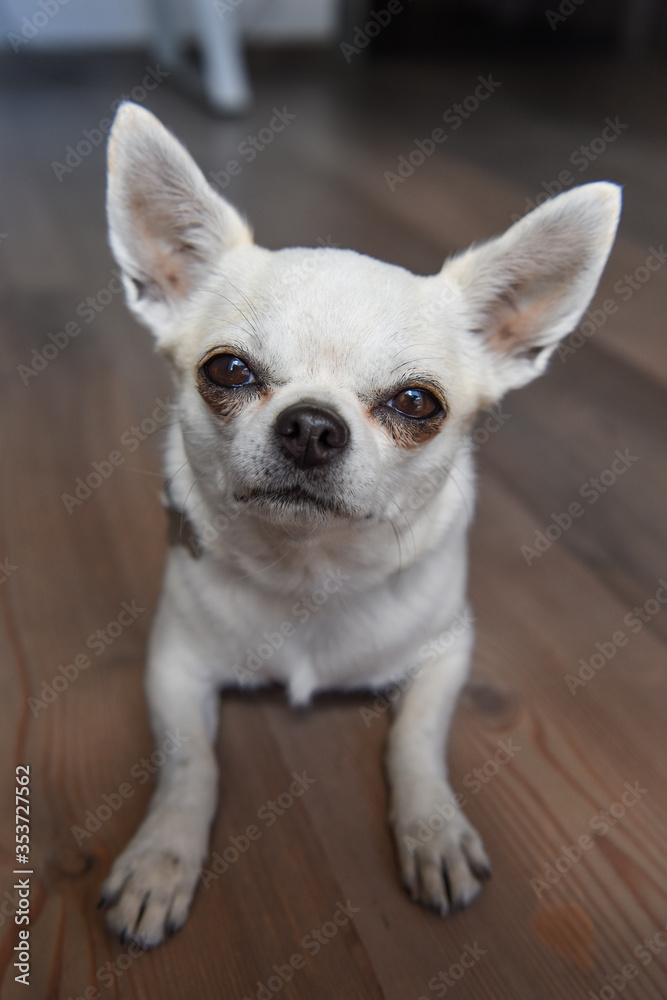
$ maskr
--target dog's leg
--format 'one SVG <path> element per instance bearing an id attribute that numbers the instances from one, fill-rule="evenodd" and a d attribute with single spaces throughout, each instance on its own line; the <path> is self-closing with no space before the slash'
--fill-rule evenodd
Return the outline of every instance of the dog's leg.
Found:
<path id="1" fill-rule="evenodd" d="M 448 781 L 445 757 L 446 739 L 458 696 L 466 678 L 474 631 L 470 628 L 458 636 L 438 661 L 422 669 L 401 697 L 389 737 L 387 763 L 391 801 L 390 820 L 396 840 L 403 881 L 413 897 L 446 915 L 450 910 L 467 906 L 481 889 L 479 880 L 490 875 L 489 861 L 480 838 L 455 803 L 454 794 Z"/>
<path id="2" fill-rule="evenodd" d="M 185 922 L 200 870 L 207 852 L 209 828 L 215 812 L 217 793 L 217 767 L 212 745 L 217 730 L 218 696 L 211 683 L 205 679 L 185 636 L 181 639 L 173 625 L 168 625 L 164 614 L 157 619 L 147 677 L 147 692 L 156 749 L 166 756 L 157 773 L 157 785 L 146 817 L 125 850 L 116 860 L 102 890 L 102 902 L 108 906 L 107 921 L 112 930 L 146 948 L 155 946 Z M 161 624 L 166 626 L 161 635 Z"/>

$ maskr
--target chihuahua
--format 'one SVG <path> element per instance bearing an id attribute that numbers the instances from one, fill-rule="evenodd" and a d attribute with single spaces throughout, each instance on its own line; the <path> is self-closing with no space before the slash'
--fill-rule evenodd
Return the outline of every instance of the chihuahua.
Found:
<path id="1" fill-rule="evenodd" d="M 437 275 L 420 276 L 349 250 L 331 248 L 267 250 L 257 246 L 243 217 L 210 186 L 186 150 L 151 113 L 129 102 L 118 109 L 109 140 L 107 205 L 111 248 L 121 269 L 129 308 L 150 328 L 174 375 L 176 398 L 166 451 L 166 501 L 175 529 L 149 645 L 146 684 L 152 729 L 158 746 L 175 730 L 185 736 L 161 768 L 147 815 L 106 879 L 101 897 L 110 928 L 148 949 L 184 924 L 207 851 L 209 831 L 216 809 L 218 775 L 214 749 L 220 688 L 283 682 L 292 704 L 303 705 L 324 689 L 396 691 L 387 751 L 390 815 L 403 882 L 413 897 L 444 915 L 474 900 L 491 869 L 481 838 L 455 803 L 444 758 L 448 728 L 472 658 L 473 620 L 466 602 L 467 532 L 474 499 L 471 435 L 476 415 L 543 372 L 560 339 L 573 330 L 592 298 L 612 246 L 620 214 L 620 188 L 608 182 L 586 184 L 551 199 L 496 238 L 449 259 Z"/>

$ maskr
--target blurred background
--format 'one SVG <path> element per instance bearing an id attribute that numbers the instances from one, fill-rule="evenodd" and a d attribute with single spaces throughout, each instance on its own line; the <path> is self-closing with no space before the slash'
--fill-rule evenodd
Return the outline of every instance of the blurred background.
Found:
<path id="1" fill-rule="evenodd" d="M 477 941 L 487 956 L 455 983 L 459 998 L 598 996 L 659 1000 L 667 995 L 667 949 L 637 952 L 667 924 L 664 720 L 667 616 L 657 595 L 667 574 L 665 519 L 667 142 L 667 4 L 659 0 L 287 0 L 0 0 L 0 275 L 2 470 L 0 505 L 1 717 L 2 801 L 13 802 L 13 763 L 32 765 L 33 961 L 31 994 L 13 980 L 13 855 L 3 852 L 0 952 L 3 998 L 259 996 L 274 966 L 288 961 L 304 934 L 330 918 L 340 898 L 352 900 L 360 914 L 283 988 L 290 998 L 371 997 L 405 1000 L 436 996 L 467 945 Z M 150 108 L 186 144 L 213 186 L 248 215 L 260 245 L 347 246 L 422 273 L 435 273 L 447 255 L 503 230 L 550 195 L 601 178 L 624 185 L 624 210 L 619 235 L 593 305 L 541 380 L 508 398 L 475 432 L 481 491 L 472 538 L 471 589 L 478 634 L 472 680 L 457 716 L 451 747 L 452 785 L 493 760 L 501 737 L 522 748 L 466 806 L 495 863 L 494 878 L 472 909 L 445 922 L 415 907 L 399 887 L 380 774 L 387 714 L 370 727 L 359 721 L 364 697 L 323 697 L 297 718 L 278 693 L 226 699 L 221 729 L 222 801 L 211 848 L 221 850 L 306 766 L 318 782 L 228 873 L 196 897 L 190 922 L 166 947 L 135 960 L 107 931 L 95 908 L 102 879 L 144 813 L 152 782 L 141 786 L 87 838 L 72 835 L 153 748 L 141 686 L 145 645 L 166 547 L 159 455 L 172 391 L 167 369 L 126 309 L 104 231 L 105 145 L 113 114 L 123 98 Z M 531 884 L 637 779 L 649 791 L 578 864 L 538 894 Z M 64 685 L 65 667 L 133 599 L 147 612 Z M 581 518 L 546 547 L 538 540 L 592 480 L 603 484 Z M 586 665 L 621 627 L 629 634 L 600 670 Z M 0 846 L 14 844 L 13 812 L 0 814 Z M 618 452 L 634 456 L 623 475 L 608 473 Z M 96 473 L 115 450 L 123 459 L 106 477 Z M 113 988 L 99 974 L 111 961 Z"/>
<path id="2" fill-rule="evenodd" d="M 667 5 L 661 0 L 491 0 L 400 0 L 372 5 L 361 0 L 170 0 L 35 0 L 0 0 L 0 77 L 7 134 L 16 136 L 4 149 L 11 165 L 27 142 L 39 143 L 35 184 L 18 186 L 11 203 L 23 219 L 12 237 L 14 262 L 24 245 L 31 261 L 35 252 L 49 255 L 48 243 L 29 228 L 42 186 L 51 211 L 61 211 L 71 197 L 101 190 L 105 139 L 115 107 L 123 97 L 136 100 L 163 116 L 200 157 L 207 176 L 253 217 L 260 240 L 271 246 L 331 239 L 418 269 L 434 270 L 444 251 L 458 248 L 468 235 L 456 229 L 462 203 L 477 216 L 469 231 L 475 238 L 489 234 L 559 189 L 599 178 L 635 183 L 626 202 L 624 225 L 650 241 L 662 233 L 662 164 L 659 145 L 664 137 L 664 62 L 667 43 Z M 471 168 L 483 172 L 506 192 L 509 215 L 486 184 L 481 194 L 495 210 L 492 216 L 458 186 L 456 170 L 472 182 Z M 332 198 L 319 199 L 316 187 L 327 175 L 351 185 L 341 215 Z M 290 131 L 270 134 L 273 105 L 288 106 Z M 422 239 L 406 241 L 395 229 L 399 217 L 421 227 Z M 102 199 L 90 196 L 90 224 L 102 227 Z M 258 185 L 272 207 L 267 213 L 245 194 Z M 371 205 L 384 212 L 391 231 L 380 236 Z M 497 80 L 481 100 L 474 97 L 480 78 Z M 301 212 L 297 211 L 285 183 L 298 187 Z M 434 144 L 430 134 L 439 127 L 445 134 Z M 290 161 L 290 178 L 277 166 Z M 431 184 L 441 200 L 430 202 Z M 267 142 L 253 138 L 262 127 Z M 620 122 L 614 133 L 606 118 Z"/>

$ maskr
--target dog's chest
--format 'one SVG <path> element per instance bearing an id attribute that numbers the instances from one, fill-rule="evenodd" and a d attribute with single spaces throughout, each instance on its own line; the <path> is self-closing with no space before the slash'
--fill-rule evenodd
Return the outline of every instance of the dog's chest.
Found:
<path id="1" fill-rule="evenodd" d="M 421 645 L 442 631 L 463 602 L 464 573 L 453 572 L 448 560 L 429 560 L 381 585 L 364 589 L 365 578 L 348 567 L 330 564 L 313 571 L 301 587 L 282 586 L 258 587 L 252 578 L 229 580 L 215 564 L 197 560 L 196 567 L 184 556 L 178 561 L 185 574 L 173 597 L 188 604 L 192 620 L 192 633 L 201 649 L 201 655 L 219 684 L 253 687 L 274 681 L 286 684 L 292 703 L 305 704 L 314 693 L 323 689 L 377 688 L 405 674 Z"/>

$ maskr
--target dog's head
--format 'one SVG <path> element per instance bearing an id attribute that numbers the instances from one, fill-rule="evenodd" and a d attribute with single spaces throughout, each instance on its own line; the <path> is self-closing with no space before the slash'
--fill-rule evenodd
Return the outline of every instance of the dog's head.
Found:
<path id="1" fill-rule="evenodd" d="M 498 238 L 449 260 L 438 275 L 423 277 L 350 251 L 326 248 L 271 251 L 255 246 L 249 228 L 233 207 L 213 191 L 185 149 L 148 111 L 126 102 L 118 111 L 109 143 L 108 214 L 112 249 L 122 271 L 130 308 L 152 329 L 159 347 L 171 360 L 178 387 L 178 413 L 188 460 L 210 500 L 217 494 L 279 523 L 390 518 L 407 505 L 426 475 L 443 482 L 478 412 L 542 373 L 560 338 L 573 330 L 591 299 L 612 245 L 620 211 L 620 188 L 610 183 L 596 183 L 577 188 L 543 205 Z"/>

